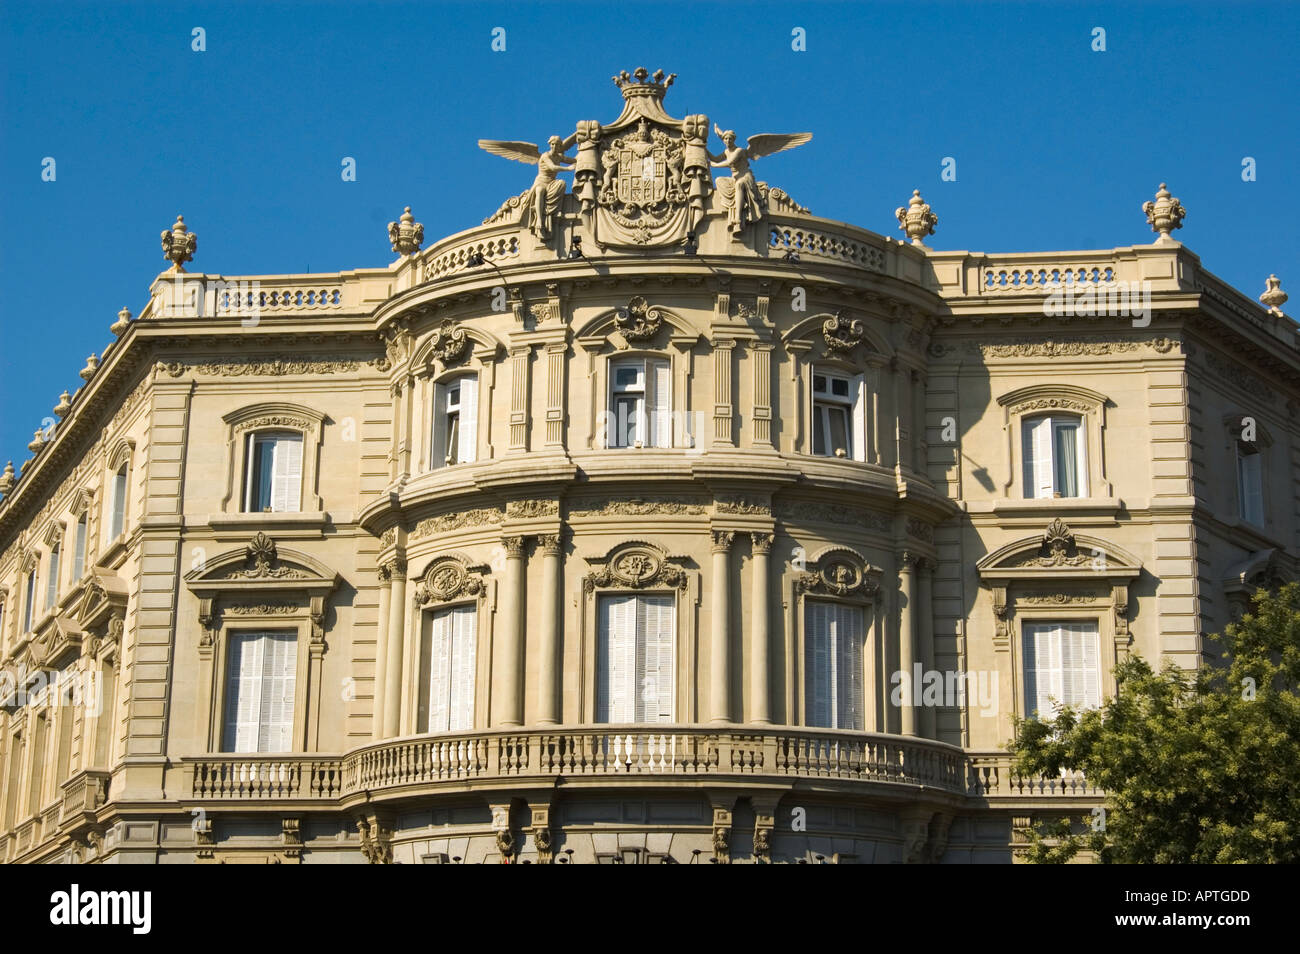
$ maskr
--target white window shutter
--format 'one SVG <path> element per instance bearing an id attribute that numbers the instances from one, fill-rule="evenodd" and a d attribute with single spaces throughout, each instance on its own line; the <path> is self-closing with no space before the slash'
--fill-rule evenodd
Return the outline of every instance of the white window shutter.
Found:
<path id="1" fill-rule="evenodd" d="M 634 703 L 636 670 L 636 597 L 612 596 L 602 598 L 601 629 L 599 644 L 600 658 L 598 663 L 597 696 L 597 721 L 610 723 L 631 722 L 635 717 Z"/>
<path id="2" fill-rule="evenodd" d="M 860 374 L 853 377 L 851 388 L 853 400 L 852 411 L 851 457 L 855 460 L 865 461 L 866 437 L 865 410 L 866 397 L 865 376 Z M 917 422 L 914 426 L 918 428 L 923 428 L 923 422 Z"/>
<path id="3" fill-rule="evenodd" d="M 434 613 L 432 617 L 429 680 L 429 713 L 428 732 L 448 732 L 450 707 L 452 645 L 454 641 L 454 619 L 452 610 L 441 610 Z"/>
<path id="4" fill-rule="evenodd" d="M 272 487 L 272 512 L 298 512 L 301 508 L 302 463 L 303 443 L 301 435 L 286 435 L 275 439 Z"/>
<path id="5" fill-rule="evenodd" d="M 477 436 L 478 375 L 468 375 L 460 379 L 460 399 L 458 453 L 457 463 L 466 463 L 476 460 Z"/>
<path id="6" fill-rule="evenodd" d="M 477 612 L 474 604 L 456 607 L 453 613 L 451 664 L 450 668 L 451 682 L 448 709 L 448 731 L 466 731 L 473 728 L 473 710 L 475 691 L 476 627 Z"/>
<path id="7" fill-rule="evenodd" d="M 863 707 L 863 672 L 862 649 L 863 612 L 860 607 L 843 605 L 832 606 L 836 683 L 835 691 L 836 709 L 834 716 L 835 727 L 860 731 L 864 728 Z"/>
<path id="8" fill-rule="evenodd" d="M 1054 491 L 1052 465 L 1052 433 L 1050 417 L 1023 421 L 1023 445 L 1025 496 L 1031 498 L 1052 498 Z"/>
<path id="9" fill-rule="evenodd" d="M 649 723 L 667 723 L 673 720 L 673 619 L 674 599 L 668 596 L 637 597 L 637 688 L 634 703 L 635 721 Z"/>
<path id="10" fill-rule="evenodd" d="M 80 580 L 85 570 L 85 562 L 87 554 L 87 516 L 83 513 L 76 526 L 73 572 L 74 581 Z"/>
<path id="11" fill-rule="evenodd" d="M 649 389 L 647 404 L 649 410 L 650 446 L 667 448 L 673 446 L 672 423 L 672 391 L 670 365 L 667 360 L 655 360 L 647 362 L 647 382 Z"/>
<path id="12" fill-rule="evenodd" d="M 294 699 L 296 687 L 296 637 L 288 634 L 265 634 L 261 639 L 264 645 L 261 696 L 261 714 L 258 752 L 293 752 Z"/>
<path id="13" fill-rule="evenodd" d="M 256 457 L 257 453 L 256 432 L 250 431 L 245 437 L 245 463 L 244 512 L 257 512 L 260 508 L 256 507 L 257 491 L 255 484 L 256 478 Z"/>
<path id="14" fill-rule="evenodd" d="M 125 530 L 125 516 L 128 481 L 128 468 L 123 468 L 114 475 L 114 487 L 112 521 L 111 526 L 112 539 L 116 539 Z"/>
<path id="15" fill-rule="evenodd" d="M 264 644 L 258 634 L 238 633 L 231 636 L 228 661 L 223 749 L 228 752 L 246 753 L 257 751 L 259 718 L 261 710 L 262 673 Z"/>
<path id="16" fill-rule="evenodd" d="M 807 601 L 805 616 L 805 720 L 808 725 L 819 727 L 834 727 L 830 605 L 821 601 Z"/>

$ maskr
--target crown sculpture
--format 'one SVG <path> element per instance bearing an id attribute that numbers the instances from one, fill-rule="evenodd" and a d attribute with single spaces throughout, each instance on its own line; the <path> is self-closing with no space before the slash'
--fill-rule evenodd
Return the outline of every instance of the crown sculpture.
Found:
<path id="1" fill-rule="evenodd" d="M 625 100 L 621 114 L 610 124 L 584 119 L 568 137 L 550 136 L 545 150 L 531 142 L 480 139 L 479 146 L 490 153 L 538 167 L 536 176 L 529 190 L 509 200 L 483 224 L 516 220 L 530 229 L 540 242 L 549 242 L 555 233 L 567 185 L 557 174 L 572 167 L 576 200 L 587 234 L 599 248 L 641 248 L 682 243 L 690 237 L 706 213 L 706 201 L 716 190 L 727 213 L 729 229 L 735 241 L 743 241 L 747 230 L 766 216 L 769 201 L 783 202 L 800 212 L 785 193 L 756 181 L 749 165 L 755 160 L 810 142 L 812 133 L 755 134 L 741 147 L 734 131 L 712 126 L 723 146 L 716 155 L 709 149 L 709 118 L 699 113 L 675 120 L 664 111 L 663 99 L 676 76 L 639 68 L 612 77 Z M 731 176 L 712 181 L 711 168 L 728 168 Z M 576 156 L 565 154 L 576 145 Z"/>

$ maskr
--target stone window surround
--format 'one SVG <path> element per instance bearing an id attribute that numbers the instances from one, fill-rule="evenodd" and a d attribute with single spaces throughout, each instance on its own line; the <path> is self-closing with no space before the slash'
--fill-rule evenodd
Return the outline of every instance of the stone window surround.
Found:
<path id="1" fill-rule="evenodd" d="M 138 495 L 132 493 L 132 480 L 135 474 L 133 457 L 136 444 L 133 438 L 120 438 L 106 457 L 104 485 L 107 490 L 101 503 L 101 515 L 102 533 L 112 532 L 112 509 L 117 503 L 114 499 L 116 474 L 125 462 L 127 468 L 126 479 L 126 497 L 122 532 L 112 539 L 101 540 L 99 559 L 111 560 L 122 547 L 132 525 L 130 509 Z"/>
<path id="2" fill-rule="evenodd" d="M 1114 405 L 1108 397 L 1098 392 L 1077 385 L 1048 383 L 1017 388 L 998 397 L 997 402 L 1004 410 L 1004 428 L 1007 444 L 1008 478 L 1003 485 L 1003 498 L 1034 500 L 1025 494 L 1024 477 L 1023 423 L 1026 418 L 1060 412 L 1080 419 L 1084 440 L 1083 452 L 1086 458 L 1089 497 L 1068 498 L 1081 501 L 1114 497 L 1113 486 L 1107 476 L 1104 439 L 1106 424 L 1106 408 Z"/>
<path id="3" fill-rule="evenodd" d="M 299 513 L 319 513 L 324 511 L 323 500 L 319 493 L 319 468 L 326 415 L 303 405 L 285 402 L 260 402 L 242 407 L 223 416 L 228 429 L 226 492 L 221 501 L 221 513 L 242 514 L 245 484 L 247 477 L 247 433 L 265 430 L 290 431 L 301 434 L 303 442 L 302 479 Z"/>
<path id="4" fill-rule="evenodd" d="M 1222 416 L 1225 440 L 1225 450 L 1232 477 L 1230 488 L 1229 505 L 1223 512 L 1226 523 L 1253 529 L 1258 533 L 1265 531 L 1274 524 L 1273 508 L 1269 506 L 1269 492 L 1270 486 L 1269 469 L 1274 441 L 1272 435 L 1256 414 L 1251 416 L 1243 412 L 1234 412 Z M 1243 428 L 1242 422 L 1245 417 L 1255 417 L 1256 435 L 1255 445 L 1260 458 L 1261 493 L 1263 525 L 1255 524 L 1241 515 L 1241 498 L 1237 472 L 1237 448 Z"/>
<path id="5" fill-rule="evenodd" d="M 491 399 L 493 378 L 488 370 L 493 364 L 476 356 L 475 362 L 445 368 L 440 372 L 430 372 L 420 376 L 417 390 L 416 453 L 416 473 L 445 472 L 450 468 L 464 465 L 454 464 L 435 467 L 431 466 L 434 449 L 434 428 L 438 411 L 435 400 L 438 387 L 471 375 L 476 379 L 477 393 L 474 460 L 467 463 L 471 466 L 491 460 L 493 451 L 491 439 Z"/>

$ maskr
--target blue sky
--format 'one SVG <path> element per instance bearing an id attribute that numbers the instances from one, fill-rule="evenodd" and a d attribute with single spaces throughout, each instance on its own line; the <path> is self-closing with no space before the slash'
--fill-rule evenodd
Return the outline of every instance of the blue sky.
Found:
<path id="1" fill-rule="evenodd" d="M 157 236 L 181 212 L 200 239 L 193 269 L 234 275 L 332 270 L 389 263 L 385 226 L 410 203 L 431 240 L 476 224 L 531 181 L 527 168 L 479 151 L 478 137 L 543 141 L 584 118 L 613 119 L 622 101 L 609 76 L 642 65 L 679 74 L 665 104 L 673 116 L 702 112 L 739 133 L 813 131 L 809 146 L 760 161 L 755 172 L 819 214 L 897 236 L 893 211 L 918 187 L 941 218 L 933 247 L 993 252 L 1110 247 L 1151 241 L 1140 206 L 1164 180 L 1190 211 L 1179 237 L 1216 273 L 1254 297 L 1271 271 L 1300 289 L 1295 84 L 1290 74 L 1300 6 L 1205 3 L 1043 4 L 722 4 L 613 0 L 564 4 L 236 3 L 7 3 L 0 4 L 0 281 L 0 462 L 26 459 L 26 443 L 91 354 L 102 350 L 119 307 L 139 312 L 164 262 Z M 343 156 L 357 159 L 357 182 L 341 181 Z M 939 180 L 944 156 L 957 159 L 956 182 Z M 490 50 L 491 30 L 506 27 L 506 52 Z M 792 28 L 806 29 L 807 52 L 791 50 Z M 57 181 L 41 181 L 42 158 L 56 159 Z M 206 52 L 191 51 L 192 28 L 206 29 Z M 1242 159 L 1256 159 L 1257 181 L 1242 182 Z M 1091 50 L 1095 26 L 1106 30 L 1106 52 Z"/>

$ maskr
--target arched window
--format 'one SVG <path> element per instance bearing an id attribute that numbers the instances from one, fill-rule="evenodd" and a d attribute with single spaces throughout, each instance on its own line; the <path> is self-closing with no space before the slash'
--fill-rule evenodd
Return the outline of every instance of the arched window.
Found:
<path id="1" fill-rule="evenodd" d="M 1085 430 L 1078 415 L 1057 415 L 1053 414 L 1023 418 L 1022 425 L 1025 497 L 1030 498 L 1071 498 L 1088 496 Z"/>
<path id="2" fill-rule="evenodd" d="M 72 576 L 74 583 L 80 580 L 85 571 L 88 541 L 87 537 L 88 523 L 87 515 L 84 511 L 79 517 L 75 529 L 73 562 L 72 569 Z"/>
<path id="3" fill-rule="evenodd" d="M 61 551 L 60 543 L 55 543 L 50 552 L 45 604 L 45 610 L 51 610 L 55 605 L 58 598 Z"/>
<path id="4" fill-rule="evenodd" d="M 128 496 L 129 460 L 123 460 L 114 474 L 112 481 L 111 514 L 109 540 L 115 540 L 124 533 L 126 522 L 126 516 Z"/>
<path id="5" fill-rule="evenodd" d="M 23 629 L 22 633 L 30 633 L 34 622 L 37 591 L 37 570 L 34 565 L 28 572 L 25 583 Z"/>

